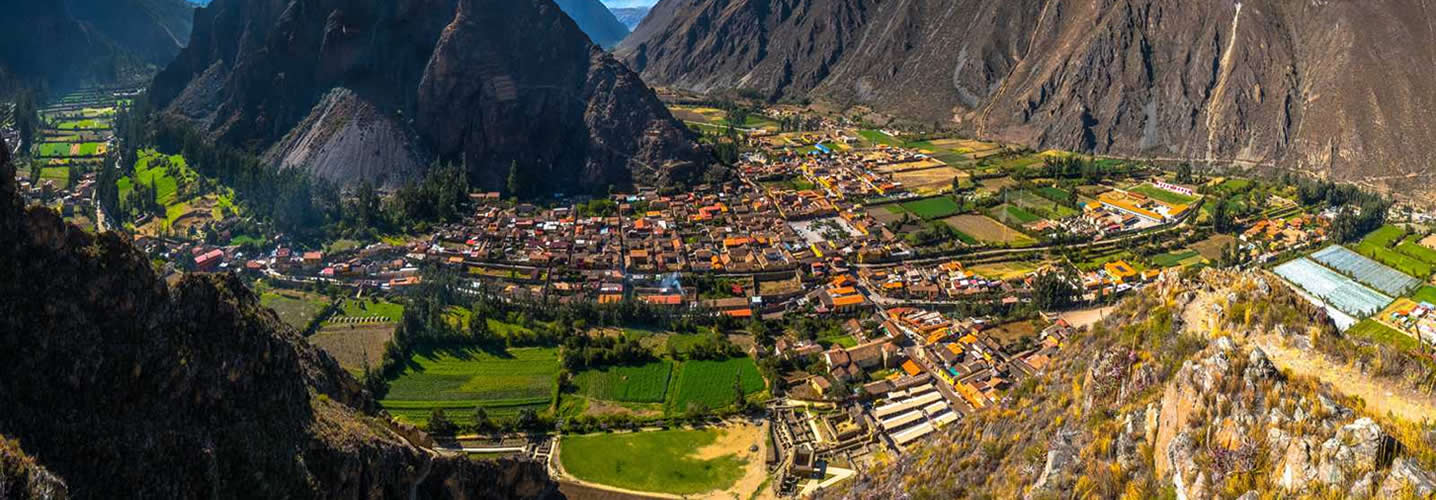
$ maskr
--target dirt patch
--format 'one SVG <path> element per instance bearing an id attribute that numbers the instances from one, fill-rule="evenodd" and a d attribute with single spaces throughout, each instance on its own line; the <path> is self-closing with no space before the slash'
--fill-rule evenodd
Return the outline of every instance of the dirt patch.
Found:
<path id="1" fill-rule="evenodd" d="M 365 362 L 371 367 L 378 367 L 382 364 L 385 343 L 392 340 L 396 325 L 392 323 L 384 324 L 348 324 L 327 326 L 309 338 L 310 343 L 330 354 L 343 368 L 352 373 L 362 373 Z"/>
<path id="2" fill-rule="evenodd" d="M 589 398 L 585 414 L 597 416 L 612 415 L 620 415 L 641 416 L 645 417 L 661 415 L 662 411 L 661 405 L 654 404 L 652 409 L 644 409 L 622 405 L 614 402 L 600 400 L 590 399 Z"/>
<path id="3" fill-rule="evenodd" d="M 1220 260 L 1223 249 L 1235 241 L 1233 237 L 1226 235 L 1218 234 L 1190 246 L 1205 258 L 1214 262 Z"/>
<path id="4" fill-rule="evenodd" d="M 1115 305 L 1103 308 L 1096 308 L 1065 312 L 1058 316 L 1074 328 L 1083 328 L 1094 324 L 1101 320 L 1113 312 L 1116 308 Z"/>
<path id="5" fill-rule="evenodd" d="M 1436 249 L 1436 234 L 1432 234 L 1423 238 L 1423 239 L 1418 242 L 1422 246 L 1433 249 Z"/>
<path id="6" fill-rule="evenodd" d="M 1311 378 L 1329 385 L 1342 394 L 1362 399 L 1369 412 L 1377 415 L 1390 414 L 1409 422 L 1418 423 L 1429 419 L 1431 415 L 1436 415 L 1436 400 L 1430 397 L 1402 387 L 1397 383 L 1376 379 L 1349 366 L 1336 364 L 1317 353 L 1288 347 L 1282 339 L 1274 336 L 1266 336 L 1254 339 L 1254 343 L 1262 349 L 1277 367 L 1294 375 Z"/>
<path id="7" fill-rule="evenodd" d="M 748 460 L 753 458 L 749 447 L 758 443 L 757 438 L 761 437 L 757 426 L 742 425 L 725 428 L 717 440 L 694 451 L 689 456 L 701 460 L 710 460 L 731 455 L 736 455 L 741 459 Z"/>
<path id="8" fill-rule="evenodd" d="M 1016 230 L 1003 225 L 989 217 L 977 215 L 958 215 L 944 219 L 944 222 L 961 232 L 983 241 L 1003 243 L 1030 243 L 1034 241 L 1032 238 Z"/>
<path id="9" fill-rule="evenodd" d="M 692 456 L 699 459 L 707 460 L 730 455 L 735 455 L 746 462 L 744 475 L 735 483 L 726 490 L 710 492 L 701 496 L 708 499 L 728 499 L 736 497 L 747 497 L 757 492 L 759 498 L 773 498 L 771 490 L 757 491 L 762 487 L 768 476 L 764 456 L 766 445 L 767 422 L 759 426 L 741 424 L 728 427 L 716 441 L 693 452 Z M 757 451 L 750 451 L 755 447 Z"/>

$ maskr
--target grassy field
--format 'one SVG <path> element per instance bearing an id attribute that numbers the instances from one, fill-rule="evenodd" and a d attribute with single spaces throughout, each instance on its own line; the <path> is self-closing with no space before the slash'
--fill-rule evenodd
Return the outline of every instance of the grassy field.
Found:
<path id="1" fill-rule="evenodd" d="M 1416 351 L 1420 349 L 1420 344 L 1411 336 L 1371 319 L 1366 319 L 1354 325 L 1346 331 L 1347 335 L 1389 345 L 1400 349 Z"/>
<path id="2" fill-rule="evenodd" d="M 55 127 L 61 130 L 92 129 L 107 129 L 111 127 L 110 122 L 96 119 L 85 119 L 83 120 L 60 121 Z"/>
<path id="3" fill-rule="evenodd" d="M 956 201 L 947 196 L 942 196 L 915 201 L 902 203 L 901 206 L 908 211 L 921 218 L 930 220 L 949 216 L 957 212 L 960 208 Z"/>
<path id="4" fill-rule="evenodd" d="M 745 394 L 754 394 L 767 388 L 753 360 L 747 356 L 720 361 L 690 361 L 682 363 L 677 369 L 675 390 L 670 398 L 672 411 L 681 412 L 693 405 L 714 409 L 730 406 L 734 402 L 733 380 L 739 376 Z"/>
<path id="5" fill-rule="evenodd" d="M 40 143 L 35 146 L 34 155 L 44 157 L 63 157 L 70 156 L 71 143 Z"/>
<path id="6" fill-rule="evenodd" d="M 1415 292 L 1412 297 L 1416 302 L 1425 302 L 1433 304 L 1436 304 L 1436 287 L 1430 286 L 1423 286 Z"/>
<path id="7" fill-rule="evenodd" d="M 1367 234 L 1360 243 L 1390 248 L 1405 236 L 1405 230 L 1399 226 L 1391 225 L 1385 225 Z"/>
<path id="8" fill-rule="evenodd" d="M 664 360 L 636 366 L 618 366 L 581 372 L 574 377 L 574 382 L 579 388 L 579 393 L 591 398 L 611 401 L 656 403 L 664 401 L 667 391 L 672 370 L 672 362 Z"/>
<path id="9" fill-rule="evenodd" d="M 291 290 L 277 290 L 261 294 L 261 305 L 275 310 L 281 320 L 298 330 L 304 329 L 313 318 L 325 310 L 329 304 L 329 299 L 321 295 Z"/>
<path id="10" fill-rule="evenodd" d="M 551 348 L 535 348 L 513 349 L 499 353 L 491 353 L 469 348 L 450 349 L 419 349 L 403 372 L 390 382 L 389 392 L 381 404 L 393 414 L 410 422 L 423 426 L 433 408 L 442 408 L 460 423 L 468 423 L 466 417 L 475 407 L 484 406 L 492 416 L 513 415 L 523 408 L 544 409 L 551 405 L 556 377 L 559 371 L 558 350 Z"/>
<path id="11" fill-rule="evenodd" d="M 1416 259 L 1429 265 L 1436 266 L 1436 251 L 1418 244 L 1418 243 L 1407 241 L 1397 245 L 1396 250 L 1398 252 Z"/>
<path id="12" fill-rule="evenodd" d="M 994 208 L 991 214 L 993 218 L 1000 220 L 1014 221 L 1020 224 L 1025 224 L 1042 220 L 1041 217 L 1021 207 L 1014 205 L 1007 204 Z"/>
<path id="13" fill-rule="evenodd" d="M 599 434 L 563 437 L 559 455 L 563 468 L 570 474 L 582 480 L 629 489 L 683 495 L 697 494 L 730 487 L 743 476 L 746 463 L 733 453 L 710 458 L 699 458 L 697 451 L 718 442 L 725 431 L 718 429 L 678 430 L 617 434 Z"/>
<path id="14" fill-rule="evenodd" d="M 1158 267 L 1173 267 L 1179 265 L 1184 265 L 1190 258 L 1199 262 L 1201 255 L 1197 250 L 1187 250 L 1185 251 L 1175 252 L 1158 255 L 1151 257 L 1151 262 Z"/>
<path id="15" fill-rule="evenodd" d="M 64 189 L 68 187 L 68 179 L 69 167 L 47 167 L 41 169 L 40 180 L 50 180 L 59 189 Z"/>
<path id="16" fill-rule="evenodd" d="M 1149 184 L 1145 184 L 1131 188 L 1130 191 L 1142 194 L 1159 201 L 1170 204 L 1189 204 L 1195 201 L 1197 198 L 1161 189 Z"/>
<path id="17" fill-rule="evenodd" d="M 381 300 L 376 302 L 368 299 L 347 299 L 340 308 L 338 316 L 363 317 L 381 317 L 396 322 L 402 318 L 404 308 L 402 305 Z"/>

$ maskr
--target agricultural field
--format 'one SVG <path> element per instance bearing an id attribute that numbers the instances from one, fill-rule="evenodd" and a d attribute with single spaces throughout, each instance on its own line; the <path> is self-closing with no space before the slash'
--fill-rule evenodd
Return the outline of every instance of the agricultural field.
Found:
<path id="1" fill-rule="evenodd" d="M 1154 256 L 1150 258 L 1151 263 L 1156 266 L 1166 268 L 1166 267 L 1187 266 L 1198 264 L 1203 261 L 1203 256 L 1196 250 L 1183 250 Z"/>
<path id="2" fill-rule="evenodd" d="M 35 145 L 34 152 L 35 156 L 42 157 L 69 157 L 72 145 L 73 144 L 69 143 L 45 142 L 47 143 L 40 143 Z"/>
<path id="3" fill-rule="evenodd" d="M 330 318 L 330 322 L 336 322 L 345 317 L 362 318 L 377 317 L 392 322 L 398 322 L 402 317 L 404 309 L 403 305 L 382 300 L 362 299 L 347 299 L 340 307 L 334 318 Z"/>
<path id="4" fill-rule="evenodd" d="M 81 120 L 69 120 L 60 122 L 54 127 L 60 130 L 98 130 L 110 129 L 111 125 L 108 121 L 96 119 L 85 119 Z"/>
<path id="5" fill-rule="evenodd" d="M 761 460 L 749 450 L 750 446 L 761 443 L 762 435 L 754 426 L 721 429 L 671 430 L 615 434 L 597 434 L 563 437 L 559 449 L 559 461 L 565 472 L 581 480 L 628 489 L 677 495 L 692 495 L 731 488 L 745 476 L 745 470 L 750 463 L 757 463 Z"/>
<path id="6" fill-rule="evenodd" d="M 902 203 L 901 207 L 917 216 L 926 220 L 938 219 L 950 216 L 956 213 L 961 209 L 958 203 L 951 198 L 946 196 L 936 197 Z"/>
<path id="7" fill-rule="evenodd" d="M 1399 226 L 1387 224 L 1373 231 L 1365 236 L 1361 243 L 1389 248 L 1393 246 L 1405 236 L 1405 230 Z"/>
<path id="8" fill-rule="evenodd" d="M 392 414 L 422 427 L 427 425 L 427 419 L 433 408 L 442 408 L 452 416 L 469 415 L 474 408 L 482 406 L 493 416 L 514 415 L 523 407 L 542 411 L 552 404 L 554 387 L 560 368 L 557 348 L 531 348 L 511 349 L 501 352 L 488 352 L 472 348 L 429 348 L 418 350 L 410 360 L 404 371 L 391 381 L 387 397 L 379 403 Z"/>
<path id="9" fill-rule="evenodd" d="M 1031 273 L 1037 269 L 1037 264 L 1023 261 L 1010 261 L 1005 262 L 974 265 L 968 268 L 971 272 L 988 279 L 1005 280 L 1019 278 Z"/>
<path id="10" fill-rule="evenodd" d="M 41 169 L 40 177 L 40 181 L 48 180 L 52 182 L 57 189 L 64 189 L 68 187 L 69 176 L 69 167 L 47 167 Z"/>
<path id="11" fill-rule="evenodd" d="M 1418 259 L 1389 248 L 1362 242 L 1352 246 L 1346 253 L 1365 258 L 1359 264 L 1369 268 L 1374 264 L 1392 272 L 1368 278 L 1386 280 L 1380 285 L 1373 285 L 1389 293 L 1399 294 L 1396 287 L 1412 287 L 1430 277 L 1433 271 L 1432 266 Z M 1337 264 L 1322 262 L 1344 272 L 1351 272 Z M 1367 282 L 1368 277 L 1363 277 L 1359 281 Z"/>
<path id="12" fill-rule="evenodd" d="M 766 385 L 753 360 L 747 356 L 720 361 L 688 361 L 680 364 L 674 377 L 676 384 L 669 399 L 671 412 L 680 413 L 694 406 L 711 409 L 724 408 L 733 404 L 735 396 L 733 385 L 735 377 L 740 379 L 744 393 L 750 395 L 764 390 Z"/>
<path id="13" fill-rule="evenodd" d="M 635 366 L 615 366 L 581 372 L 574 376 L 573 382 L 578 386 L 581 395 L 594 399 L 623 402 L 648 403 L 660 403 L 664 401 L 668 388 L 673 367 L 672 361 L 663 360 Z"/>
<path id="14" fill-rule="evenodd" d="M 1416 351 L 1420 350 L 1421 345 L 1415 338 L 1374 319 L 1367 319 L 1357 323 L 1348 329 L 1345 333 L 1350 336 L 1364 339 L 1374 342 L 1383 344 L 1403 350 Z"/>
<path id="15" fill-rule="evenodd" d="M 1150 184 L 1143 184 L 1127 189 L 1129 191 L 1145 195 L 1152 199 L 1170 204 L 1190 204 L 1196 201 L 1196 197 L 1189 196 L 1158 188 Z"/>
<path id="16" fill-rule="evenodd" d="M 973 237 L 981 241 L 1002 244 L 1009 244 L 1015 247 L 1033 246 L 1037 243 L 1034 239 L 1016 230 L 1003 225 L 990 217 L 978 215 L 958 215 L 944 219 L 945 223 L 962 233 Z"/>
<path id="17" fill-rule="evenodd" d="M 912 191 L 920 195 L 934 194 L 950 190 L 954 179 L 958 179 L 959 184 L 971 185 L 971 175 L 967 173 L 948 166 L 939 167 L 916 170 L 911 170 L 893 174 L 893 179 Z"/>
<path id="18" fill-rule="evenodd" d="M 336 360 L 342 368 L 357 377 L 362 376 L 365 365 L 377 369 L 382 363 L 386 344 L 393 339 L 397 324 L 390 323 L 368 323 L 362 324 L 329 325 L 321 328 L 307 339 L 311 344 L 323 350 Z"/>
<path id="19" fill-rule="evenodd" d="M 261 304 L 274 310 L 282 321 L 298 330 L 303 330 L 314 318 L 325 310 L 330 304 L 329 299 L 321 295 L 306 292 L 291 290 L 273 290 L 261 294 Z"/>
<path id="20" fill-rule="evenodd" d="M 999 221 L 1005 221 L 1022 225 L 1042 220 L 1043 218 L 1019 206 L 1008 204 L 1004 204 L 993 208 L 989 213 L 991 217 Z"/>
<path id="21" fill-rule="evenodd" d="M 1436 287 L 1430 286 L 1423 286 L 1415 292 L 1412 297 L 1415 301 L 1436 304 Z"/>

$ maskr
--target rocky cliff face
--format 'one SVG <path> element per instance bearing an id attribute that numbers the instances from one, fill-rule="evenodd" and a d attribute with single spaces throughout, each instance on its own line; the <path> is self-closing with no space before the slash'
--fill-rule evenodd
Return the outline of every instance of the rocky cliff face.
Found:
<path id="1" fill-rule="evenodd" d="M 850 104 L 862 104 L 924 122 L 943 121 L 976 135 L 1034 145 L 1117 155 L 1284 167 L 1392 187 L 1433 186 L 1429 166 L 1436 157 L 1436 127 L 1421 118 L 1432 111 L 1436 84 L 1424 71 L 1436 57 L 1435 11 L 1415 0 L 1372 3 L 1251 0 L 1240 2 L 1189 2 L 1173 0 L 737 0 L 666 0 L 616 51 L 650 83 L 704 91 L 731 88 L 756 89 L 775 97 L 815 96 Z"/>
<path id="2" fill-rule="evenodd" d="M 89 235 L 44 209 L 22 210 L 14 190 L 14 168 L 0 157 L 0 372 L 0 387 L 0 444 L 0 497 L 111 498 L 401 498 L 422 491 L 426 498 L 540 498 L 556 491 L 540 464 L 513 462 L 482 463 L 437 454 L 401 436 L 354 379 L 282 323 L 236 279 L 222 275 L 188 276 L 171 289 L 152 272 L 148 261 L 117 234 Z"/>
<path id="3" fill-rule="evenodd" d="M 193 7 L 181 0 L 0 0 L 0 11 L 5 12 L 0 31 L 0 74 L 7 73 L 26 85 L 44 84 L 58 90 L 84 85 L 135 82 L 147 77 L 171 59 L 189 39 Z"/>
<path id="4" fill-rule="evenodd" d="M 479 186 L 500 189 L 511 165 L 517 163 L 534 185 L 569 190 L 644 182 L 683 181 L 699 169 L 707 158 L 690 136 L 634 74 L 596 47 L 551 0 L 323 0 L 314 2 L 218 0 L 197 12 L 194 41 L 156 78 L 151 94 L 168 118 L 187 121 L 209 132 L 216 139 L 264 153 L 276 165 L 301 165 L 343 185 L 382 174 L 347 161 L 346 145 L 368 143 L 384 151 L 401 151 L 382 180 L 411 178 L 426 160 L 465 162 Z"/>
<path id="5" fill-rule="evenodd" d="M 1158 498 L 1213 499 L 1289 497 L 1376 498 L 1432 498 L 1436 493 L 1436 475 L 1431 472 L 1436 439 L 1429 425 L 1392 416 L 1361 402 L 1359 387 L 1322 385 L 1298 367 L 1280 366 L 1258 345 L 1257 338 L 1309 339 L 1308 335 L 1333 336 L 1318 310 L 1288 291 L 1255 274 L 1208 272 L 1198 280 L 1172 280 L 1123 302 L 1103 324 L 1070 340 L 1054 366 L 1018 384 L 1001 404 L 968 417 L 896 460 L 869 468 L 858 482 L 831 496 L 850 498 Z M 1401 381 L 1394 380 L 1378 390 L 1400 392 Z M 1370 358 L 1357 364 L 1381 363 Z"/>
<path id="6" fill-rule="evenodd" d="M 593 42 L 606 49 L 613 48 L 629 34 L 629 28 L 622 23 L 609 8 L 604 5 L 598 0 L 554 0 L 564 13 L 568 15 Z"/>
<path id="7" fill-rule="evenodd" d="M 620 7 L 610 9 L 614 15 L 630 32 L 640 24 L 648 14 L 650 7 Z"/>

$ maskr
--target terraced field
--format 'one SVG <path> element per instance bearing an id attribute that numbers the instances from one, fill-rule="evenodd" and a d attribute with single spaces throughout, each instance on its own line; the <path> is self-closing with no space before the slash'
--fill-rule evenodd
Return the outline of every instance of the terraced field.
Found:
<path id="1" fill-rule="evenodd" d="M 753 394 L 765 389 L 766 385 L 753 360 L 747 356 L 720 361 L 690 361 L 682 363 L 678 368 L 675 391 L 670 400 L 670 408 L 676 412 L 682 412 L 693 406 L 711 409 L 724 408 L 734 403 L 735 393 L 732 386 L 736 376 L 739 380 L 745 394 Z"/>
<path id="2" fill-rule="evenodd" d="M 667 393 L 673 366 L 671 361 L 664 360 L 636 366 L 617 366 L 581 372 L 574 376 L 574 382 L 579 388 L 579 393 L 590 398 L 610 401 L 644 403 L 656 403 L 663 402 Z"/>
<path id="3" fill-rule="evenodd" d="M 416 353 L 402 373 L 390 382 L 389 392 L 380 404 L 396 416 L 422 427 L 434 408 L 442 408 L 452 417 L 469 415 L 475 407 L 484 407 L 491 416 L 513 415 L 523 408 L 543 410 L 552 404 L 554 386 L 560 368 L 557 348 L 522 348 L 493 353 L 470 348 L 448 349 L 425 349 Z"/>

